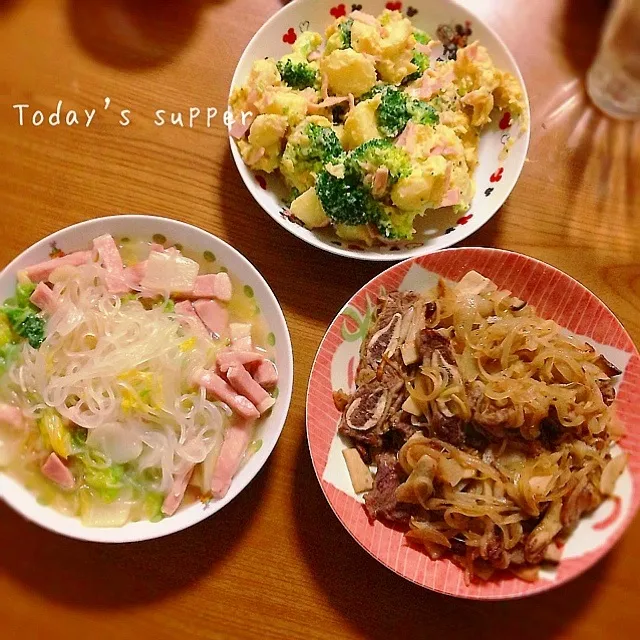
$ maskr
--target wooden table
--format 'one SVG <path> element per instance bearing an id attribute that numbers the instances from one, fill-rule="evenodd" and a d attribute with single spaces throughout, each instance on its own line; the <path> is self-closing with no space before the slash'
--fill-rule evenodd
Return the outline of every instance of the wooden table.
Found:
<path id="1" fill-rule="evenodd" d="M 0 129 L 1 265 L 49 232 L 90 217 L 124 212 L 153 212 L 187 221 L 222 236 L 250 258 L 270 283 L 288 315 L 296 360 L 296 381 L 290 415 L 277 449 L 253 485 L 216 517 L 166 539 L 124 546 L 84 544 L 46 533 L 0 505 L 0 638 L 174 638 L 252 637 L 273 638 L 402 637 L 581 638 L 629 638 L 640 623 L 640 518 L 612 552 L 582 577 L 555 592 L 522 601 L 503 603 L 470 603 L 436 595 L 400 579 L 368 556 L 345 532 L 326 503 L 312 469 L 305 439 L 304 400 L 311 363 L 325 328 L 348 297 L 379 271 L 380 266 L 337 258 L 310 247 L 285 232 L 261 211 L 243 186 L 229 154 L 226 130 L 219 118 L 210 130 L 201 125 L 190 129 L 153 125 L 153 110 L 184 111 L 190 106 L 223 108 L 235 63 L 254 32 L 282 4 L 277 0 L 154 0 L 0 0 Z M 516 56 L 527 83 L 533 112 L 531 149 L 522 177 L 503 209 L 466 244 L 503 247 L 535 256 L 564 270 L 588 286 L 617 313 L 637 343 L 640 336 L 640 124 L 608 122 L 587 101 L 581 80 L 591 60 L 606 5 L 605 0 L 466 0 L 499 33 Z M 98 109 L 91 127 L 18 126 L 16 102 L 53 110 L 60 98 L 64 109 Z M 119 127 L 117 111 L 131 108 L 131 127 Z"/>

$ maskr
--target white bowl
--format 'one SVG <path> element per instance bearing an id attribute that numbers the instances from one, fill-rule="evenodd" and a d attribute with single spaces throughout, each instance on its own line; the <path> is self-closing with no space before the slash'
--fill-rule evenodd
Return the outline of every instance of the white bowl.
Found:
<path id="1" fill-rule="evenodd" d="M 279 369 L 279 394 L 272 411 L 259 428 L 263 445 L 237 473 L 226 496 L 207 505 L 197 502 L 181 509 L 174 515 L 156 523 L 145 521 L 129 523 L 119 528 L 85 527 L 79 519 L 63 515 L 52 508 L 40 505 L 33 494 L 7 474 L 0 472 L 0 497 L 15 510 L 38 525 L 69 537 L 90 541 L 114 543 L 138 541 L 160 537 L 185 529 L 219 511 L 244 489 L 262 468 L 280 436 L 288 411 L 292 392 L 293 372 L 293 358 L 289 332 L 280 306 L 269 286 L 249 261 L 228 244 L 209 233 L 188 224 L 160 217 L 140 215 L 124 215 L 114 217 L 94 219 L 65 228 L 39 241 L 14 259 L 0 274 L 0 300 L 12 295 L 15 289 L 17 271 L 27 266 L 47 259 L 53 245 L 66 252 L 83 249 L 90 246 L 92 239 L 104 233 L 152 240 L 153 234 L 163 234 L 171 244 L 178 243 L 191 250 L 201 252 L 208 250 L 214 253 L 218 262 L 247 285 L 251 286 L 269 327 L 275 336 L 276 361 Z"/>
<path id="2" fill-rule="evenodd" d="M 292 221 L 285 213 L 282 198 L 286 191 L 280 177 L 274 174 L 255 174 L 244 164 L 234 140 L 231 140 L 231 152 L 244 182 L 258 204 L 280 225 L 309 244 L 338 255 L 373 261 L 395 261 L 424 254 L 456 244 L 477 230 L 491 218 L 502 205 L 516 184 L 526 157 L 529 141 L 529 131 L 518 137 L 519 124 L 515 123 L 509 130 L 501 130 L 497 121 L 482 133 L 479 149 L 479 163 L 474 174 L 476 193 L 468 212 L 462 217 L 445 210 L 430 212 L 416 219 L 416 236 L 414 241 L 403 245 L 359 248 L 340 240 L 331 229 L 310 230 Z M 231 83 L 231 91 L 244 83 L 255 60 L 266 57 L 279 58 L 290 51 L 290 45 L 282 40 L 291 28 L 298 34 L 308 29 L 322 33 L 334 18 L 331 12 L 342 6 L 349 13 L 352 4 L 338 0 L 295 0 L 282 8 L 265 23 L 248 44 L 239 61 Z M 411 3 L 418 7 L 418 12 L 411 17 L 413 24 L 434 36 L 438 25 L 444 23 L 464 24 L 468 20 L 473 31 L 471 40 L 478 39 L 488 50 L 497 66 L 512 73 L 520 82 L 525 94 L 527 122 L 529 119 L 529 107 L 525 84 L 516 62 L 499 36 L 470 11 L 451 0 L 430 0 L 430 2 L 398 3 L 407 11 Z M 362 10 L 377 16 L 389 3 L 383 0 L 362 0 Z M 517 138 L 505 160 L 499 161 L 500 154 L 510 135 Z M 502 167 L 498 180 L 490 179 Z"/>

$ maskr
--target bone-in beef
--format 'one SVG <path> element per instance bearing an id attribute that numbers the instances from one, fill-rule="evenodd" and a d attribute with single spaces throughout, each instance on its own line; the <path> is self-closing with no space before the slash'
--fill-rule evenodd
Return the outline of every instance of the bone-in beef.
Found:
<path id="1" fill-rule="evenodd" d="M 455 365 L 455 359 L 450 340 L 446 337 L 441 335 L 437 330 L 426 328 L 421 331 L 418 346 L 419 351 L 424 361 L 431 362 L 432 356 L 434 352 L 438 352 L 445 362 L 451 365 Z"/>
<path id="2" fill-rule="evenodd" d="M 399 502 L 396 497 L 396 490 L 405 479 L 405 475 L 394 454 L 390 453 L 384 453 L 377 456 L 377 470 L 372 491 L 365 494 L 365 509 L 371 519 L 381 518 L 395 522 L 408 522 L 414 507 L 410 504 Z"/>

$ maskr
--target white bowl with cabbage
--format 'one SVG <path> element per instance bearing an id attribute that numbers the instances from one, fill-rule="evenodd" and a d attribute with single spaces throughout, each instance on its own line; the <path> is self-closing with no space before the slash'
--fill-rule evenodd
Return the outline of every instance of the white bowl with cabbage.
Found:
<path id="1" fill-rule="evenodd" d="M 414 8 L 405 3 L 374 1 L 355 4 L 323 0 L 295 0 L 276 13 L 256 34 L 243 53 L 233 77 L 229 101 L 234 120 L 230 128 L 232 154 L 246 186 L 265 211 L 290 232 L 309 243 L 333 253 L 368 260 L 398 260 L 450 246 L 477 230 L 498 210 L 515 185 L 525 160 L 529 138 L 529 108 L 525 86 L 517 65 L 500 38 L 469 11 L 451 0 L 437 0 Z"/>
<path id="2" fill-rule="evenodd" d="M 23 516 L 46 528 L 71 537 L 98 542 L 130 542 L 163 536 L 187 528 L 221 509 L 247 485 L 265 463 L 283 428 L 291 399 L 293 362 L 289 333 L 280 306 L 264 279 L 245 257 L 217 237 L 185 223 L 152 216 L 126 215 L 87 221 L 56 232 L 20 254 L 0 275 L 0 497 Z"/>

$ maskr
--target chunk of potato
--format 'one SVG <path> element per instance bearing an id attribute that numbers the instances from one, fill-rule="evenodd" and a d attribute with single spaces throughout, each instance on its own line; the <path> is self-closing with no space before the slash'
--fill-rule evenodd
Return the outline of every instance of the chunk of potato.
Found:
<path id="1" fill-rule="evenodd" d="M 376 82 L 377 78 L 375 66 L 373 62 L 363 54 L 358 53 L 352 49 L 334 51 L 320 61 L 320 72 L 327 75 L 329 90 L 336 95 L 345 96 L 350 93 L 357 97 L 361 96 L 372 88 Z"/>
<path id="2" fill-rule="evenodd" d="M 357 105 L 352 110 L 346 119 L 344 125 L 344 132 L 343 145 L 349 150 L 354 149 L 369 140 L 382 137 L 377 125 L 377 110 L 381 101 L 381 96 L 378 95 L 371 99 L 362 101 Z"/>
<path id="3" fill-rule="evenodd" d="M 292 214 L 304 223 L 307 228 L 315 228 L 327 226 L 330 222 L 324 211 L 314 188 L 310 188 L 292 202 L 290 209 Z"/>

